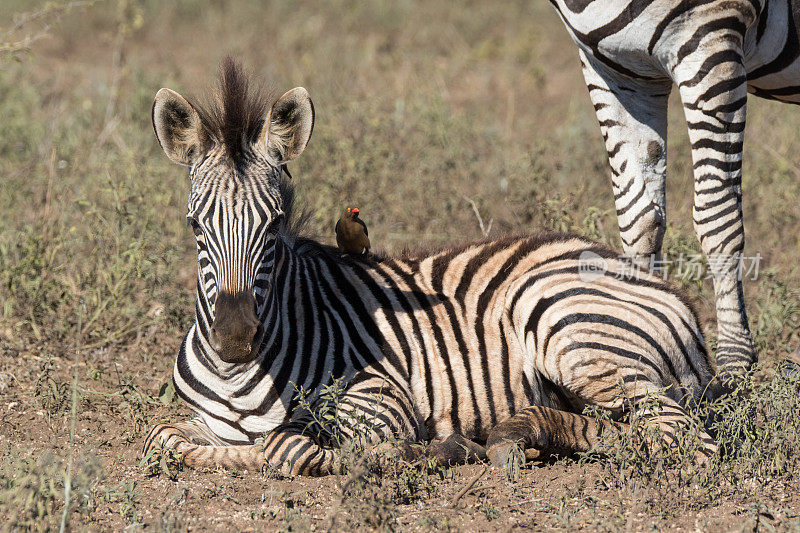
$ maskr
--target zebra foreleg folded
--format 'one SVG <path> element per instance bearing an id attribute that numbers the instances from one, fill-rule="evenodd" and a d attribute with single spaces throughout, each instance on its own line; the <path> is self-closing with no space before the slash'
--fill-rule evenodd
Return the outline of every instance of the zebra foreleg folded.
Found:
<path id="1" fill-rule="evenodd" d="M 148 434 L 145 440 L 143 451 L 145 455 L 151 450 L 159 446 L 174 447 L 179 442 L 185 441 L 199 445 L 217 445 L 222 446 L 226 443 L 215 435 L 199 416 L 191 420 L 167 424 L 159 424 L 153 427 Z"/>
<path id="2" fill-rule="evenodd" d="M 215 468 L 220 467 L 233 470 L 244 470 L 257 471 L 265 465 L 263 445 L 247 445 L 229 446 L 212 432 L 200 417 L 189 421 L 166 424 L 159 424 L 153 427 L 146 438 L 143 450 L 143 457 L 147 458 L 156 453 L 175 453 L 181 463 L 191 468 Z"/>
<path id="3" fill-rule="evenodd" d="M 267 435 L 263 444 L 241 445 L 227 445 L 212 433 L 199 418 L 191 421 L 172 424 L 159 424 L 152 429 L 146 440 L 143 454 L 145 458 L 155 453 L 163 453 L 174 452 L 182 464 L 194 469 L 213 468 L 222 468 L 237 471 L 259 471 L 266 468 L 271 468 L 284 475 L 323 475 L 332 473 L 336 462 L 335 451 L 321 446 L 310 435 L 304 435 L 302 431 L 295 426 L 278 428 Z"/>
<path id="4" fill-rule="evenodd" d="M 248 445 L 228 445 L 213 433 L 200 418 L 190 421 L 171 424 L 159 424 L 152 429 L 145 441 L 144 452 L 145 457 L 156 451 L 174 451 L 185 465 L 194 468 L 218 468 L 254 471 L 269 468 L 287 476 L 300 475 L 320 476 L 334 473 L 342 468 L 339 446 L 355 440 L 367 449 L 391 438 L 419 439 L 420 431 L 411 415 L 413 408 L 408 396 L 387 382 L 386 378 L 364 370 L 354 377 L 333 410 L 329 399 L 319 398 L 313 403 L 312 412 L 297 412 L 293 419 L 275 428 L 265 435 L 264 443 Z"/>

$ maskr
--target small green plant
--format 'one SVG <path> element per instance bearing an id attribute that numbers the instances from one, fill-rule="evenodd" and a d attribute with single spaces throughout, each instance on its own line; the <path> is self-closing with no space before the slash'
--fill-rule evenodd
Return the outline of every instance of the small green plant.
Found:
<path id="1" fill-rule="evenodd" d="M 118 503 L 118 511 L 122 518 L 130 524 L 138 523 L 138 507 L 141 497 L 138 487 L 138 482 L 135 480 L 125 482 L 121 482 L 113 487 L 106 490 L 104 497 L 105 501 L 111 503 Z"/>
<path id="2" fill-rule="evenodd" d="M 800 464 L 800 370 L 796 364 L 787 361 L 773 369 L 757 368 L 748 373 L 730 395 L 715 402 L 711 407 L 714 416 L 712 428 L 716 433 L 723 460 L 717 466 L 719 475 L 732 485 L 741 489 L 749 486 L 752 491 L 776 479 L 794 480 Z"/>
<path id="3" fill-rule="evenodd" d="M 51 415 L 63 414 L 68 410 L 71 392 L 71 383 L 59 379 L 54 376 L 54 359 L 50 356 L 44 356 L 39 363 L 39 374 L 34 384 L 33 395 L 40 407 Z"/>
<path id="4" fill-rule="evenodd" d="M 151 449 L 148 453 L 141 458 L 139 464 L 140 468 L 149 476 L 154 476 L 162 473 L 172 480 L 177 479 L 177 472 L 183 468 L 183 464 L 181 455 L 171 448 L 163 446 L 163 445 Z"/>
<path id="5" fill-rule="evenodd" d="M 492 521 L 500 516 L 500 511 L 493 505 L 489 499 L 485 497 L 482 500 L 479 507 L 479 511 L 484 514 L 487 520 Z"/>
<path id="6" fill-rule="evenodd" d="M 780 279 L 774 269 L 769 269 L 760 273 L 758 296 L 755 303 L 757 318 L 754 322 L 752 329 L 754 340 L 762 361 L 771 355 L 783 356 L 797 347 L 798 337 L 796 333 L 800 325 L 800 306 L 798 302 L 799 292 Z"/>
<path id="7" fill-rule="evenodd" d="M 689 410 L 689 421 L 674 432 L 674 440 L 667 442 L 656 427 L 647 420 L 649 415 L 657 414 L 662 409 L 656 396 L 647 397 L 637 404 L 637 411 L 648 415 L 622 419 L 630 424 L 628 431 L 616 425 L 604 432 L 598 445 L 590 452 L 581 455 L 579 462 L 596 461 L 604 473 L 603 480 L 607 487 L 618 489 L 642 502 L 649 510 L 668 515 L 680 510 L 702 508 L 721 498 L 728 498 L 744 494 L 758 494 L 761 489 L 778 480 L 795 480 L 800 461 L 800 372 L 796 364 L 787 362 L 772 368 L 757 367 L 739 379 L 732 391 L 710 402 L 706 402 Z M 705 464 L 699 464 L 696 458 L 701 445 L 701 432 L 704 427 L 715 437 L 718 449 Z M 590 407 L 586 413 L 609 422 L 608 412 Z"/>
<path id="8" fill-rule="evenodd" d="M 509 482 L 514 483 L 520 479 L 522 468 L 525 464 L 526 459 L 525 455 L 525 451 L 522 447 L 520 442 L 516 441 L 509 441 L 510 448 L 505 465 L 505 476 Z"/>
<path id="9" fill-rule="evenodd" d="M 57 510 L 57 505 L 63 493 L 63 481 L 61 477 L 61 464 L 53 455 L 45 454 L 35 460 L 25 459 L 16 463 L 12 468 L 4 467 L 0 479 L 0 505 L 4 511 L 9 513 L 9 522 L 12 526 L 37 531 L 45 531 L 54 527 L 57 519 L 60 515 Z"/>
<path id="10" fill-rule="evenodd" d="M 436 481 L 445 479 L 445 472 L 437 463 L 435 459 L 423 457 L 411 463 L 404 461 L 399 462 L 395 470 L 395 478 L 391 481 L 392 489 L 392 501 L 397 504 L 406 504 L 429 497 L 436 491 Z"/>
<path id="11" fill-rule="evenodd" d="M 304 431 L 322 445 L 345 450 L 346 453 L 338 454 L 342 458 L 365 455 L 376 443 L 372 441 L 375 435 L 381 435 L 385 426 L 378 417 L 382 404 L 382 393 L 373 394 L 370 404 L 366 407 L 356 405 L 346 395 L 347 385 L 343 378 L 333 378 L 330 384 L 324 385 L 315 391 L 308 391 L 302 387 L 296 388 L 296 398 L 298 402 L 296 418 L 307 420 Z M 342 461 L 338 469 L 344 473 L 349 472 L 355 465 L 348 461 Z"/>

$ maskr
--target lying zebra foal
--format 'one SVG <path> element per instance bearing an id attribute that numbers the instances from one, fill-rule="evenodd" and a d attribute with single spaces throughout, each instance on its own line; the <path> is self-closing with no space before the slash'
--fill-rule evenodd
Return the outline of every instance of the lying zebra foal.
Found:
<path id="1" fill-rule="evenodd" d="M 317 390 L 336 381 L 347 384 L 339 417 L 349 423 L 365 412 L 374 422 L 366 439 L 375 444 L 392 437 L 410 442 L 434 442 L 427 451 L 443 462 L 488 459 L 502 466 L 516 443 L 521 444 L 529 457 L 591 449 L 603 428 L 593 419 L 580 414 L 585 405 L 599 405 L 617 415 L 643 397 L 657 395 L 664 408 L 657 413 L 643 412 L 669 441 L 687 420 L 685 407 L 707 395 L 714 373 L 695 314 L 683 296 L 660 279 L 632 269 L 609 248 L 571 235 L 547 234 L 483 241 L 403 257 L 343 256 L 336 250 L 299 236 L 292 226 L 293 194 L 280 169 L 303 152 L 313 130 L 314 110 L 307 92 L 300 87 L 287 92 L 271 106 L 231 59 L 223 61 L 220 86 L 206 107 L 194 104 L 165 88 L 156 95 L 152 117 L 157 138 L 169 158 L 190 168 L 188 220 L 197 238 L 198 264 L 196 318 L 179 351 L 173 374 L 176 391 L 199 416 L 191 421 L 155 426 L 145 441 L 145 453 L 163 447 L 177 451 L 189 467 L 223 467 L 256 470 L 268 463 L 286 474 L 323 475 L 336 469 L 337 449 L 308 429 L 308 419 L 298 407 L 297 390 Z M 716 449 L 712 439 L 705 433 L 701 460 Z M 340 429 L 345 438 L 352 437 L 352 422 Z"/>

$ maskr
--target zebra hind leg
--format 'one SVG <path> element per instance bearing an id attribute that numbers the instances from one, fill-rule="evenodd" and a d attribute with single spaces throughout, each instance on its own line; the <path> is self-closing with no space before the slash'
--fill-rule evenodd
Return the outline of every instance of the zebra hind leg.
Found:
<path id="1" fill-rule="evenodd" d="M 646 81 L 620 77 L 595 60 L 580 52 L 584 76 L 605 143 L 612 172 L 612 185 L 621 238 L 624 252 L 640 266 L 648 268 L 659 256 L 666 227 L 665 181 L 666 177 L 667 103 L 671 88 L 670 80 Z"/>
<path id="2" fill-rule="evenodd" d="M 745 239 L 742 211 L 742 162 L 747 96 L 746 76 L 741 53 L 733 40 L 718 41 L 732 47 L 724 52 L 717 50 L 718 40 L 711 40 L 714 45 L 707 50 L 698 48 L 676 67 L 675 80 L 678 84 L 685 112 L 692 149 L 695 183 L 693 215 L 694 228 L 708 262 L 714 283 L 718 331 L 717 350 L 716 354 L 718 370 L 723 379 L 740 375 L 757 360 L 745 309 L 742 282 L 742 255 Z M 706 66 L 711 56 L 725 55 L 711 67 Z"/>
<path id="3" fill-rule="evenodd" d="M 486 460 L 486 449 L 479 444 L 457 433 L 453 433 L 447 437 L 433 442 L 424 450 L 425 456 L 434 459 L 439 466 L 450 466 L 471 463 Z"/>
<path id="4" fill-rule="evenodd" d="M 701 425 L 693 420 L 682 406 L 672 399 L 662 394 L 652 397 L 652 401 L 643 400 L 636 406 L 631 418 L 631 424 L 637 428 L 633 431 L 644 430 L 645 440 L 643 445 L 648 446 L 646 431 L 651 428 L 659 432 L 658 442 L 653 442 L 649 447 L 654 448 L 663 444 L 663 451 L 685 453 L 694 451 L 694 461 L 701 465 L 707 463 L 717 450 L 717 446 L 714 440 Z M 690 442 L 680 443 L 688 437 Z M 691 435 L 692 431 L 698 432 L 695 436 Z"/>
<path id="5" fill-rule="evenodd" d="M 515 460 L 514 453 L 521 453 L 528 460 L 554 455 L 568 455 L 592 450 L 601 440 L 603 433 L 613 428 L 622 431 L 633 431 L 630 425 L 613 421 L 597 419 L 583 415 L 539 406 L 533 406 L 525 409 L 501 423 L 491 430 L 486 444 L 487 456 L 495 466 L 509 466 Z M 633 415 L 634 424 L 645 431 L 652 428 L 661 433 L 658 442 L 649 444 L 648 454 L 654 451 L 657 445 L 664 444 L 667 451 L 678 449 L 680 437 L 679 432 L 687 432 L 694 424 L 683 408 L 673 400 L 665 396 L 659 396 L 656 402 L 638 406 Z M 699 441 L 694 457 L 696 464 L 705 464 L 717 450 L 716 444 L 703 428 L 697 428 Z M 639 425 L 640 419 L 645 424 Z"/>
<path id="6" fill-rule="evenodd" d="M 494 465 L 500 467 L 511 466 L 517 453 L 524 454 L 525 459 L 531 460 L 549 455 L 567 455 L 591 450 L 598 442 L 603 432 L 608 430 L 612 424 L 625 428 L 623 424 L 606 421 L 600 421 L 587 416 L 540 406 L 531 406 L 521 411 L 497 425 L 490 431 L 486 445 L 486 454 Z"/>
<path id="7" fill-rule="evenodd" d="M 428 444 L 411 440 L 393 441 L 384 441 L 371 448 L 374 455 L 384 460 L 395 462 L 400 459 L 408 463 L 423 460 L 433 460 L 434 464 L 443 468 L 453 466 L 486 461 L 486 451 L 485 447 L 457 433 L 454 433 L 445 438 L 437 439 Z"/>

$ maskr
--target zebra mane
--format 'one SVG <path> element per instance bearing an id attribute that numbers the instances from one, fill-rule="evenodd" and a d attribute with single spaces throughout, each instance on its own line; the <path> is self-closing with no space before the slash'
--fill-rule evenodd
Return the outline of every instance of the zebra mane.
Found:
<path id="1" fill-rule="evenodd" d="M 254 82 L 238 60 L 227 54 L 220 64 L 217 86 L 204 98 L 192 104 L 199 116 L 206 134 L 215 142 L 223 147 L 226 153 L 237 167 L 243 162 L 247 147 L 257 141 L 263 127 L 273 99 L 271 94 L 259 80 Z M 312 214 L 306 209 L 298 209 L 295 203 L 295 191 L 294 186 L 287 177 L 288 171 L 284 166 L 280 170 L 278 186 L 281 197 L 284 216 L 281 232 L 287 242 L 294 246 L 294 241 L 302 235 Z"/>
<path id="2" fill-rule="evenodd" d="M 261 82 L 252 83 L 251 78 L 245 71 L 240 63 L 228 54 L 221 61 L 217 86 L 205 99 L 192 104 L 200 116 L 201 122 L 208 136 L 217 143 L 223 146 L 229 157 L 238 165 L 242 160 L 245 154 L 246 147 L 256 141 L 263 127 L 267 112 L 270 108 L 272 97 Z"/>
<path id="3" fill-rule="evenodd" d="M 298 207 L 296 202 L 295 187 L 293 182 L 282 172 L 278 185 L 282 203 L 282 208 L 284 216 L 283 223 L 281 224 L 280 233 L 286 243 L 293 249 L 297 249 L 301 245 L 300 241 L 311 241 L 312 239 L 307 235 L 308 226 L 313 214 L 307 207 Z"/>

